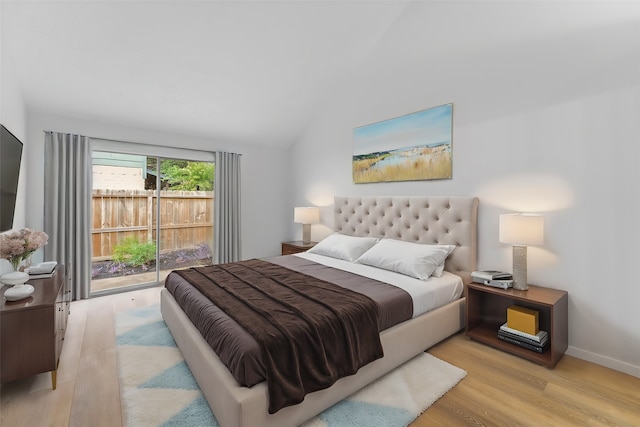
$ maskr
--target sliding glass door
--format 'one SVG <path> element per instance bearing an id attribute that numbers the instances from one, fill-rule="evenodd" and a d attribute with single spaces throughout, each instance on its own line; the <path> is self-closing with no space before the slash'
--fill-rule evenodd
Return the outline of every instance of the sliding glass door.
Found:
<path id="1" fill-rule="evenodd" d="M 208 162 L 199 162 L 158 158 L 160 172 L 158 182 L 161 188 L 158 199 L 160 204 L 155 207 L 154 223 L 158 223 L 159 239 L 159 256 L 158 271 L 162 281 L 171 270 L 210 264 L 212 259 L 213 237 L 213 206 L 214 163 Z"/>
<path id="2" fill-rule="evenodd" d="M 162 282 L 168 273 L 175 269 L 210 264 L 212 259 L 213 235 L 213 189 L 214 163 L 146 155 L 118 153 L 105 151 L 93 151 L 92 234 L 92 294 L 152 285 Z"/>

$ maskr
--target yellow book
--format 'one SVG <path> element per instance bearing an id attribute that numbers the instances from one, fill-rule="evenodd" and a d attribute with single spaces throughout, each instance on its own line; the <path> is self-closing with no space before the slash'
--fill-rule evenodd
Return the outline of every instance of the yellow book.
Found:
<path id="1" fill-rule="evenodd" d="M 536 335 L 539 331 L 539 313 L 538 311 L 514 305 L 507 309 L 507 325 L 509 328 L 521 331 L 531 335 Z"/>

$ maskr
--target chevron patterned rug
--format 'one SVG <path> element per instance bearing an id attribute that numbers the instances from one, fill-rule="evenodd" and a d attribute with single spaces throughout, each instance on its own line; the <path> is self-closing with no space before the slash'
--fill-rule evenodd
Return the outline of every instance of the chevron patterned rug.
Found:
<path id="1" fill-rule="evenodd" d="M 116 332 L 118 365 L 124 422 L 126 427 L 151 426 L 219 426 L 162 318 L 158 304 L 120 312 L 116 314 Z M 304 424 L 305 427 L 337 427 L 366 426 L 403 427 L 409 424 L 437 400 L 466 376 L 466 372 L 427 353 L 422 353 L 374 383 L 335 405 Z"/>

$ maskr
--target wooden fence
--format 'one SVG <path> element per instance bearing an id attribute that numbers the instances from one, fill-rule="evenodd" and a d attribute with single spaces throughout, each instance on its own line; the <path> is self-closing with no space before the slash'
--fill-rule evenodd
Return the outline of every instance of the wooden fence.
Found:
<path id="1" fill-rule="evenodd" d="M 116 244 L 123 239 L 130 236 L 136 237 L 140 242 L 155 241 L 155 232 L 157 221 L 157 196 L 155 190 L 93 190 L 92 201 L 93 222 L 92 233 L 93 261 L 109 259 Z M 159 246 L 161 252 L 179 249 L 194 248 L 202 244 L 211 244 L 213 237 L 213 191 L 160 191 L 160 239 Z"/>

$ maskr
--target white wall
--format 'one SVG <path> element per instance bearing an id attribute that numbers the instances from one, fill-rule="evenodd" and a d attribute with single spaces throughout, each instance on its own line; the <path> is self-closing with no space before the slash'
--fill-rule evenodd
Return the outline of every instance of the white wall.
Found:
<path id="1" fill-rule="evenodd" d="M 279 255 L 282 238 L 286 233 L 286 226 L 282 219 L 289 203 L 285 186 L 288 167 L 288 155 L 286 150 L 256 148 L 249 146 L 239 146 L 198 138 L 156 132 L 70 118 L 32 112 L 29 117 L 28 135 L 31 149 L 28 158 L 29 179 L 27 186 L 29 196 L 27 202 L 27 224 L 33 229 L 42 229 L 43 225 L 44 196 L 43 187 L 44 144 L 44 131 L 53 131 L 73 133 L 98 138 L 212 151 L 224 150 L 242 154 L 241 166 L 242 170 L 242 255 L 243 259 Z"/>
<path id="2" fill-rule="evenodd" d="M 27 171 L 25 167 L 26 162 L 25 159 L 30 147 L 26 138 L 26 110 L 19 84 L 12 57 L 4 50 L 4 38 L 1 46 L 0 44 L 0 49 L 3 53 L 0 60 L 0 122 L 20 140 L 23 144 L 23 152 L 14 217 L 13 228 L 18 229 L 25 227 L 25 221 L 26 199 L 25 195 Z M 12 270 L 11 266 L 7 260 L 0 260 L 0 275 Z"/>
<path id="3" fill-rule="evenodd" d="M 429 43 L 424 32 L 430 13 L 421 4 L 413 5 L 368 58 L 345 79 L 322 108 L 292 150 L 293 178 L 293 206 L 315 204 L 321 207 L 321 225 L 312 226 L 313 241 L 328 235 L 333 225 L 331 205 L 333 195 L 380 195 L 479 196 L 479 268 L 511 270 L 511 247 L 498 242 L 498 215 L 507 212 L 542 212 L 545 217 L 545 244 L 529 248 L 529 283 L 569 291 L 569 353 L 640 377 L 640 310 L 636 309 L 640 296 L 636 269 L 640 254 L 640 227 L 637 213 L 640 206 L 640 143 L 640 60 L 636 21 L 561 32 L 546 40 L 510 44 L 506 33 L 503 45 L 473 46 L 475 34 L 467 34 L 469 51 L 449 55 L 446 62 L 438 62 L 421 50 Z M 453 179 L 447 180 L 353 185 L 351 176 L 352 128 L 447 103 L 453 102 Z M 471 13 L 489 28 L 494 18 Z M 297 237 L 301 231 L 289 225 L 290 237 Z M 510 22 L 512 28 L 518 28 L 519 22 Z"/>

